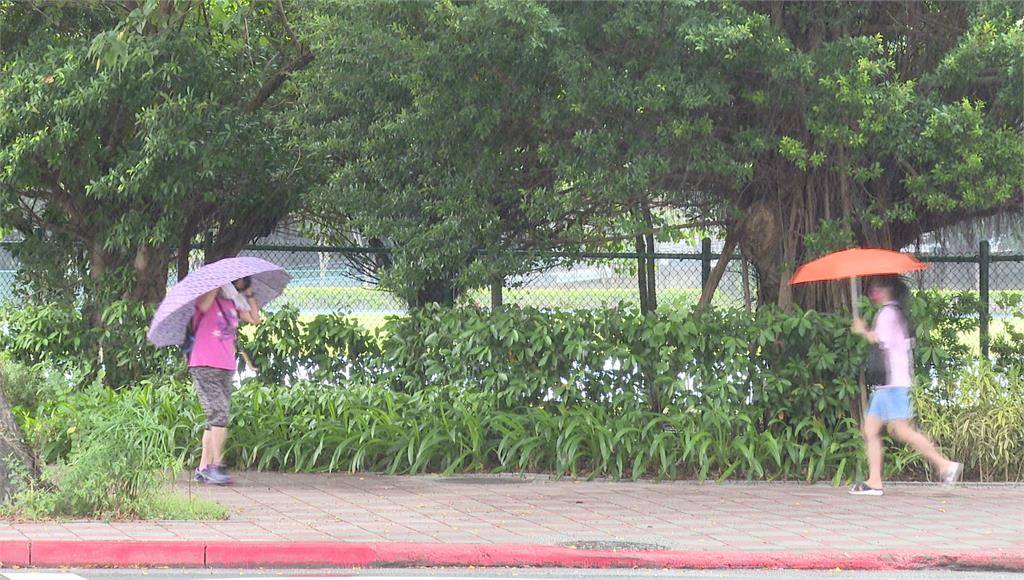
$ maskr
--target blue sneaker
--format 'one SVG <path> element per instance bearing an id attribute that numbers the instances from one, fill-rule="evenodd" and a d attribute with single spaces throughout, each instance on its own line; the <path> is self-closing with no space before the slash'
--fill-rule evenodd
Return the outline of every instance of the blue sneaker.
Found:
<path id="1" fill-rule="evenodd" d="M 220 486 L 233 484 L 234 480 L 227 473 L 223 465 L 211 464 L 206 468 L 204 475 L 206 483 Z"/>

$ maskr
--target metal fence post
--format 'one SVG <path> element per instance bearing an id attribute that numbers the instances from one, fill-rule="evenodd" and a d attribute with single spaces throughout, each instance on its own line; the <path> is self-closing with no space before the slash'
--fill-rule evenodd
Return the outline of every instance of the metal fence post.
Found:
<path id="1" fill-rule="evenodd" d="M 701 289 L 706 288 L 711 272 L 711 239 L 706 237 L 702 239 L 701 248 L 702 276 Z"/>
<path id="2" fill-rule="evenodd" d="M 504 277 L 496 277 L 491 283 L 490 289 L 491 303 L 491 308 L 493 309 L 500 308 L 503 304 Z"/>
<path id="3" fill-rule="evenodd" d="M 213 245 L 213 236 L 212 231 L 208 230 L 204 233 L 203 239 L 203 243 L 202 247 L 203 253 L 203 264 L 209 264 L 211 256 L 210 255 Z"/>
<path id="4" fill-rule="evenodd" d="M 981 357 L 986 361 L 989 356 L 989 338 L 990 300 L 989 284 L 990 268 L 990 244 L 988 240 L 981 240 L 979 244 L 979 294 L 980 302 L 979 333 Z"/>

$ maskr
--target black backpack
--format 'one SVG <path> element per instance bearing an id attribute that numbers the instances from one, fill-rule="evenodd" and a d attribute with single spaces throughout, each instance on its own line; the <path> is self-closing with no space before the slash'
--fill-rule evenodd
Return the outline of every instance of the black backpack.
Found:
<path id="1" fill-rule="evenodd" d="M 190 355 L 194 347 L 195 341 L 195 332 L 193 325 L 192 317 L 190 317 L 186 329 L 185 337 L 183 343 L 179 346 L 186 359 L 190 358 Z"/>

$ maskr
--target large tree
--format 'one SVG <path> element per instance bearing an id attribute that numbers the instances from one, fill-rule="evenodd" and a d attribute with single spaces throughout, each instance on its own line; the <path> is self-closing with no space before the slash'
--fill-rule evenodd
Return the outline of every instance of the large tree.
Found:
<path id="1" fill-rule="evenodd" d="M 796 262 L 849 243 L 898 248 L 937 228 L 991 214 L 1020 209 L 1024 177 L 1022 123 L 1024 119 L 1022 72 L 1024 65 L 1024 9 L 1020 3 L 934 3 L 930 2 L 826 3 L 751 3 L 750 8 L 781 40 L 763 74 L 746 76 L 748 99 L 737 99 L 737 114 L 722 128 L 736 136 L 750 128 L 766 146 L 752 157 L 755 175 L 744 192 L 727 192 L 749 219 L 737 229 L 742 248 L 754 261 L 761 278 L 762 301 L 792 302 L 785 276 Z M 811 287 L 795 299 L 811 306 L 828 300 L 818 288 Z"/>
<path id="2" fill-rule="evenodd" d="M 785 280 L 795 263 L 852 243 L 900 248 L 925 233 L 957 222 L 1021 208 L 1022 37 L 1020 3 L 818 2 L 471 3 L 359 4 L 321 9 L 309 34 L 324 59 L 300 82 L 303 138 L 323 186 L 313 190 L 304 208 L 336 242 L 365 241 L 395 247 L 395 261 L 370 264 L 390 267 L 389 283 L 413 303 L 450 298 L 452 285 L 470 286 L 539 265 L 515 258 L 507 250 L 530 248 L 574 249 L 631 239 L 639 250 L 652 250 L 654 238 L 684 227 L 716 228 L 726 236 L 726 254 L 739 247 L 756 267 L 760 302 L 827 306 L 841 296 L 814 285 L 794 298 Z M 481 250 L 495 259 L 478 260 Z"/>
<path id="3" fill-rule="evenodd" d="M 544 3 L 526 1 L 462 3 L 362 3 L 318 6 L 307 35 L 319 61 L 302 74 L 294 88 L 302 92 L 298 137 L 309 152 L 306 157 L 323 184 L 309 191 L 302 212 L 318 237 L 336 244 L 368 243 L 392 248 L 391 258 L 359 263 L 371 275 L 380 275 L 385 285 L 414 305 L 429 302 L 451 302 L 459 291 L 551 264 L 530 250 L 578 248 L 588 240 L 599 240 L 619 229 L 621 204 L 559 177 L 552 146 L 574 138 L 561 61 L 575 51 L 559 17 Z"/>
<path id="4" fill-rule="evenodd" d="M 569 98 L 579 123 L 563 157 L 562 175 L 590 192 L 604 190 L 628 204 L 667 206 L 687 211 L 699 222 L 721 225 L 726 237 L 726 256 L 738 245 L 755 266 L 760 280 L 760 302 L 788 304 L 794 300 L 786 280 L 794 265 L 821 252 L 854 244 L 899 248 L 938 227 L 1020 208 L 1024 178 L 1022 125 L 1024 50 L 1021 3 L 831 2 L 772 2 L 701 4 L 656 2 L 639 4 L 557 5 L 566 26 L 576 33 L 578 53 L 566 59 Z M 838 297 L 826 288 L 811 286 L 794 298 L 809 306 L 826 306 Z"/>
<path id="5" fill-rule="evenodd" d="M 259 3 L 146 1 L 59 3 L 31 1 L 0 1 L 0 230 L 20 232 L 24 240 L 18 247 L 19 273 L 27 299 L 81 309 L 88 326 L 96 331 L 82 336 L 75 363 L 108 365 L 106 378 L 118 376 L 118 357 L 104 354 L 105 336 L 136 333 L 135 328 L 104 328 L 103 309 L 115 299 L 154 303 L 163 297 L 171 263 L 177 258 L 179 276 L 187 274 L 189 248 L 199 237 L 208 243 L 208 258 L 235 254 L 245 242 L 270 232 L 293 205 L 297 190 L 288 177 L 294 162 L 276 131 L 267 104 L 289 74 L 307 64 L 313 57 L 291 33 L 283 3 Z M 6 394 L 0 392 L 0 497 L 11 493 L 13 461 L 20 462 L 30 479 L 38 476 L 37 462 L 12 416 Z M 0 376 L 0 391 L 6 389 L 6 376 Z"/>
<path id="6" fill-rule="evenodd" d="M 170 265 L 177 259 L 180 275 L 187 273 L 189 248 L 199 239 L 208 244 L 211 258 L 233 254 L 245 243 L 269 232 L 293 206 L 297 190 L 288 175 L 296 162 L 275 129 L 268 101 L 290 72 L 308 63 L 312 55 L 293 37 L 282 3 L 128 2 L 87 3 L 0 2 L 0 111 L 0 221 L 23 234 L 20 274 L 38 296 L 83 296 L 95 319 L 98 309 L 115 298 L 155 303 L 164 295 Z"/>

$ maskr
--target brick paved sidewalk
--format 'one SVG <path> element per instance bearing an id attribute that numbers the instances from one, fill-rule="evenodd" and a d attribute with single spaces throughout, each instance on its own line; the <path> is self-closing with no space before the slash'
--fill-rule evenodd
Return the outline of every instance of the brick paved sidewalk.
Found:
<path id="1" fill-rule="evenodd" d="M 856 497 L 829 485 L 597 482 L 579 482 L 536 477 L 459 476 L 455 477 L 242 473 L 231 488 L 198 487 L 182 480 L 177 489 L 219 502 L 232 510 L 229 520 L 209 522 L 126 522 L 0 523 L 0 540 L 50 540 L 336 542 L 400 542 L 460 544 L 530 544 L 612 548 L 611 542 L 643 543 L 671 550 L 722 552 L 789 552 L 895 550 L 1005 550 L 1024 553 L 1024 486 L 970 485 L 949 489 L 930 485 L 890 484 L 884 497 Z"/>

